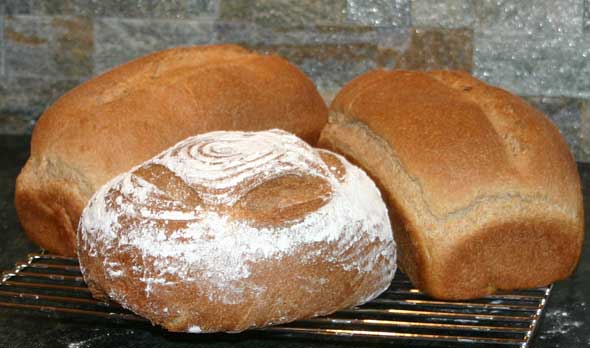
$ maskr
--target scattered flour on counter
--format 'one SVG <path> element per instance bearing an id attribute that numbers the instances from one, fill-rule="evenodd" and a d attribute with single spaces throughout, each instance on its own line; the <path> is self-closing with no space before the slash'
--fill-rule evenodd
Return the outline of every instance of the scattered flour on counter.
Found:
<path id="1" fill-rule="evenodd" d="M 553 336 L 559 336 L 571 334 L 572 332 L 577 330 L 583 326 L 583 322 L 576 320 L 572 320 L 570 313 L 566 310 L 559 309 L 547 313 L 545 319 L 546 324 L 547 322 L 547 329 L 540 333 L 542 337 Z M 586 304 L 584 301 L 578 305 L 585 308 Z"/>
<path id="2" fill-rule="evenodd" d="M 129 336 L 133 337 L 135 335 L 135 331 L 132 329 L 127 329 L 121 332 L 104 332 L 104 330 L 96 329 L 91 330 L 98 336 L 91 337 L 77 342 L 72 342 L 67 345 L 67 348 L 83 348 L 106 347 L 110 347 L 113 345 L 113 341 L 116 337 Z"/>
<path id="3" fill-rule="evenodd" d="M 188 332 L 191 333 L 198 333 L 202 332 L 201 328 L 200 327 L 195 325 L 196 326 L 193 326 L 189 327 Z"/>
<path id="4" fill-rule="evenodd" d="M 69 343 L 68 346 L 68 348 L 84 348 L 89 347 L 88 343 L 89 343 L 102 339 L 102 338 L 110 336 L 109 332 L 104 335 L 102 335 L 90 338 L 82 341 Z"/>

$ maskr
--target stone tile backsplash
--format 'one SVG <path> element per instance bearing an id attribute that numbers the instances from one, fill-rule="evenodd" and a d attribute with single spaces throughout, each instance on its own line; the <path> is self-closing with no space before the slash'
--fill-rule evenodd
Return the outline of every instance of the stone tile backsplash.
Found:
<path id="1" fill-rule="evenodd" d="M 288 0 L 221 0 L 219 6 L 219 19 L 226 21 L 243 21 L 250 22 L 265 27 L 282 28 L 303 27 L 309 25 L 317 25 L 340 24 L 344 22 L 346 14 L 346 0 L 332 0 L 328 1 L 306 0 L 300 0 L 296 1 Z"/>
<path id="2" fill-rule="evenodd" d="M 3 78 L 5 71 L 4 67 L 5 65 L 4 42 L 4 18 L 3 14 L 4 10 L 4 6 L 0 3 L 0 78 Z"/>
<path id="3" fill-rule="evenodd" d="M 579 158 L 586 159 L 590 158 L 590 130 L 589 105 L 587 100 L 563 97 L 524 97 L 528 102 L 546 114 L 555 124 L 559 126 L 562 133 L 565 137 L 573 153 Z"/>
<path id="4" fill-rule="evenodd" d="M 457 28 L 470 27 L 474 25 L 475 21 L 475 1 L 457 0 L 447 0 L 443 1 L 437 0 L 413 0 L 411 9 L 412 23 L 414 26 L 423 27 Z"/>
<path id="5" fill-rule="evenodd" d="M 475 55 L 474 74 L 491 83 L 513 91 L 521 95 L 562 96 L 585 98 L 590 97 L 590 36 L 582 34 L 574 34 L 562 35 L 553 33 L 545 34 L 531 34 L 524 32 L 508 33 L 502 36 L 493 31 L 477 31 L 474 37 Z"/>
<path id="6" fill-rule="evenodd" d="M 86 17 L 56 16 L 41 16 L 17 15 L 4 18 L 4 50 L 6 70 L 4 76 L 52 77 L 58 79 L 66 77 L 90 77 L 93 72 L 93 62 L 92 57 L 94 49 L 93 30 L 93 22 Z"/>
<path id="7" fill-rule="evenodd" d="M 74 15 L 92 17 L 146 18 L 164 18 L 179 19 L 213 17 L 217 10 L 218 1 L 212 0 L 127 0 L 14 0 L 3 0 L 6 4 L 6 15 L 26 14 L 39 15 Z"/>
<path id="8" fill-rule="evenodd" d="M 115 66 L 151 52 L 175 46 L 207 44 L 214 40 L 213 22 L 209 20 L 192 20 L 151 19 L 97 18 L 94 21 L 94 36 L 95 40 L 94 61 L 94 73 L 99 74 Z"/>
<path id="9" fill-rule="evenodd" d="M 348 23 L 349 22 L 365 25 L 376 26 L 407 27 L 411 24 L 411 0 L 392 0 L 388 1 L 378 0 L 348 0 L 346 10 Z"/>
<path id="10" fill-rule="evenodd" d="M 0 133 L 28 133 L 43 110 L 61 95 L 78 84 L 119 64 L 152 51 L 180 45 L 220 43 L 237 43 L 254 50 L 281 55 L 297 65 L 312 78 L 328 102 L 347 81 L 368 70 L 376 68 L 419 69 L 461 69 L 471 72 L 479 78 L 523 96 L 533 105 L 547 114 L 561 130 L 578 160 L 590 162 L 590 0 L 323 0 L 166 0 L 0 0 Z"/>

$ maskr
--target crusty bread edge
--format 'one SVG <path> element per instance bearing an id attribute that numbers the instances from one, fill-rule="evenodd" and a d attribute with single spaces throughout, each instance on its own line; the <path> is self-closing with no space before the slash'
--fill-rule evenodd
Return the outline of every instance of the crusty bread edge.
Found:
<path id="1" fill-rule="evenodd" d="M 16 181 L 14 202 L 18 218 L 25 233 L 31 240 L 49 252 L 67 256 L 75 256 L 77 219 L 72 221 L 72 218 L 80 215 L 84 207 L 82 203 L 87 201 L 94 190 L 92 184 L 87 181 L 82 174 L 71 168 L 64 166 L 62 162 L 56 159 L 45 157 L 41 159 L 31 157 L 22 169 Z M 58 238 L 46 239 L 47 234 L 58 234 Z"/>

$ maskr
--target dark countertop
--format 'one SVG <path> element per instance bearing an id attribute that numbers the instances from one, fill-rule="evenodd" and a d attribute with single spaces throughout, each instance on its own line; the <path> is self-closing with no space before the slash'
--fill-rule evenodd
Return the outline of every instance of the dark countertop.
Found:
<path id="1" fill-rule="evenodd" d="M 170 334 L 154 328 L 119 326 L 115 323 L 89 321 L 81 318 L 65 318 L 51 314 L 36 312 L 28 313 L 0 308 L 0 348 L 27 348 L 56 347 L 79 348 L 110 347 L 255 347 L 267 346 L 298 347 L 314 346 L 313 342 L 306 341 L 262 340 L 254 333 L 237 335 L 196 335 Z M 533 342 L 532 347 L 561 347 L 566 348 L 590 346 L 590 261 L 588 236 L 589 220 L 588 212 L 590 175 L 590 164 L 579 164 L 584 190 L 586 229 L 584 248 L 577 270 L 571 278 L 555 284 L 547 309 L 547 313 Z M 29 137 L 0 135 L 0 237 L 0 271 L 12 268 L 15 262 L 23 260 L 27 253 L 38 251 L 37 247 L 26 239 L 20 228 L 13 204 L 15 179 L 28 154 Z"/>

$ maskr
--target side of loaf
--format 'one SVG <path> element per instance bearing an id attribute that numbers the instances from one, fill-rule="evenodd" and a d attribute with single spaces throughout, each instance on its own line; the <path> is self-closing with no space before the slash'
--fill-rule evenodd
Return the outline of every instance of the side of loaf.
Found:
<path id="1" fill-rule="evenodd" d="M 340 156 L 325 150 L 314 149 L 293 135 L 279 130 L 260 132 L 212 132 L 189 138 L 129 171 L 119 175 L 97 191 L 83 212 L 78 233 L 78 254 L 84 279 L 95 297 L 109 297 L 127 308 L 172 331 L 195 332 L 238 331 L 325 314 L 371 300 L 388 287 L 396 269 L 395 246 L 386 207 L 376 186 L 366 174 Z"/>
<path id="2" fill-rule="evenodd" d="M 44 112 L 33 131 L 30 157 L 16 181 L 15 205 L 23 228 L 32 240 L 47 250 L 59 254 L 74 255 L 76 227 L 83 208 L 93 193 L 111 178 L 146 160 L 186 137 L 214 130 L 258 130 L 281 127 L 314 144 L 327 118 L 327 109 L 312 82 L 294 66 L 277 56 L 258 55 L 237 46 L 217 46 L 185 47 L 170 49 L 145 56 L 118 67 L 75 88 L 63 96 Z"/>
<path id="3" fill-rule="evenodd" d="M 445 71 L 419 72 L 378 70 L 363 75 L 352 81 L 340 91 L 331 105 L 328 124 L 323 131 L 318 145 L 341 153 L 367 171 L 379 186 L 387 202 L 399 252 L 399 265 L 415 285 L 435 297 L 445 299 L 473 298 L 493 293 L 497 290 L 543 286 L 572 274 L 580 255 L 583 238 L 583 209 L 580 182 L 575 163 L 564 140 L 557 129 L 546 117 L 519 98 L 503 90 L 489 86 L 466 73 Z"/>

